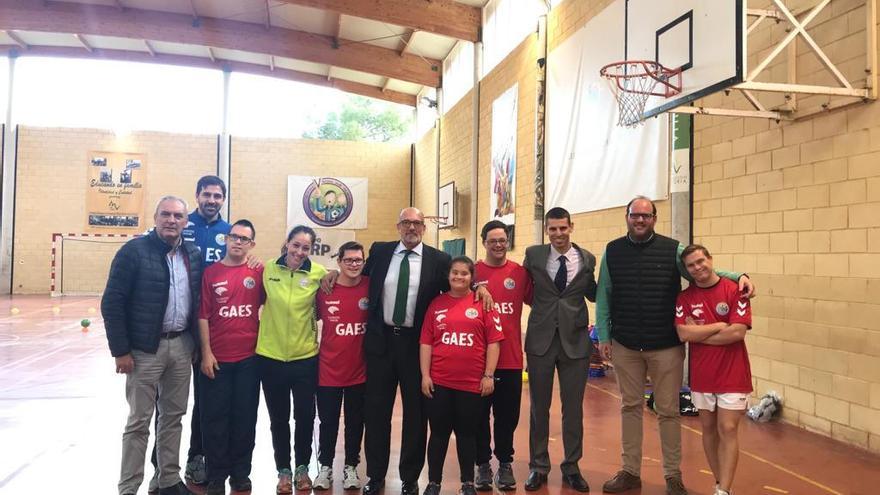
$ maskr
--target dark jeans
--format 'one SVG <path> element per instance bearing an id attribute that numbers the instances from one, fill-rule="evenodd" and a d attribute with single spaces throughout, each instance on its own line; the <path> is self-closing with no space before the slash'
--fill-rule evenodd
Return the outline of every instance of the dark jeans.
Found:
<path id="1" fill-rule="evenodd" d="M 427 419 L 423 412 L 419 358 L 418 332 L 414 329 L 405 329 L 398 335 L 388 335 L 385 354 L 366 354 L 367 372 L 365 406 L 365 440 L 364 444 L 368 478 L 375 480 L 383 480 L 388 470 L 391 445 L 391 418 L 399 384 L 403 408 L 400 447 L 399 472 L 401 481 L 417 481 L 424 465 L 427 430 Z"/>
<path id="2" fill-rule="evenodd" d="M 441 483 L 444 462 L 447 453 L 450 436 L 454 430 L 456 438 L 456 446 L 462 482 L 474 482 L 474 463 L 476 447 L 475 434 L 483 405 L 482 397 L 477 393 L 455 390 L 434 384 L 433 399 L 426 399 L 425 407 L 429 418 L 430 432 L 427 449 L 429 481 Z"/>
<path id="3" fill-rule="evenodd" d="M 250 476 L 252 455 L 255 444 L 255 432 L 259 399 L 259 380 L 256 355 L 238 362 L 230 363 L 219 363 L 219 370 L 215 370 L 215 378 L 212 379 L 200 372 L 198 378 L 201 385 L 200 391 L 202 395 L 201 414 L 201 421 L 204 426 L 203 433 L 203 443 L 207 466 L 207 477 L 209 481 L 224 480 L 228 477 L 242 479 Z"/>
<path id="4" fill-rule="evenodd" d="M 295 465 L 308 465 L 312 452 L 311 444 L 314 427 L 315 409 L 315 399 L 318 375 L 318 357 L 285 362 L 259 356 L 260 378 L 269 416 L 276 469 L 291 469 L 290 426 L 291 404 L 291 393 L 293 398 L 295 432 L 294 441 L 294 457 Z"/>
<path id="5" fill-rule="evenodd" d="M 319 434 L 319 445 L 318 460 L 322 466 L 332 466 L 335 455 L 339 427 L 340 413 L 344 405 L 344 433 L 345 465 L 357 466 L 359 464 L 361 443 L 364 430 L 364 405 L 365 383 L 344 387 L 327 387 L 319 386 L 317 390 L 317 408 L 320 421 Z"/>
<path id="6" fill-rule="evenodd" d="M 205 455 L 201 425 L 201 409 L 202 395 L 200 392 L 200 381 L 198 378 L 201 374 L 200 367 L 202 363 L 200 358 L 193 363 L 193 390 L 194 402 L 191 420 L 191 429 L 190 444 L 187 457 L 189 462 L 197 455 Z"/>
<path id="7" fill-rule="evenodd" d="M 495 369 L 496 380 L 493 394 L 483 398 L 483 406 L 479 426 L 476 433 L 476 464 L 484 464 L 489 462 L 493 452 L 489 442 L 494 440 L 494 453 L 499 462 L 508 463 L 513 462 L 514 448 L 513 439 L 520 415 L 520 407 L 522 392 L 522 371 L 509 369 Z M 494 425 L 490 431 L 490 409 L 494 420 Z"/>

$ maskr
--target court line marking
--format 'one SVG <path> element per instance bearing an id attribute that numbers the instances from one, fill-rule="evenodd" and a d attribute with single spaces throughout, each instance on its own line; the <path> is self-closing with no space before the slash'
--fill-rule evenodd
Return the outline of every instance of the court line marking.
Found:
<path id="1" fill-rule="evenodd" d="M 843 493 L 782 466 L 746 450 L 740 449 L 741 453 L 758 461 L 766 464 L 794 477 L 834 495 L 844 495 Z M 588 383 L 587 386 L 613 397 L 618 400 L 622 400 L 620 396 L 596 386 Z M 702 432 L 686 425 L 681 424 L 682 428 L 702 436 Z"/>
<path id="2" fill-rule="evenodd" d="M 763 488 L 769 491 L 770 491 L 783 494 L 787 494 L 790 492 L 789 491 L 781 489 L 767 485 L 764 485 Z"/>

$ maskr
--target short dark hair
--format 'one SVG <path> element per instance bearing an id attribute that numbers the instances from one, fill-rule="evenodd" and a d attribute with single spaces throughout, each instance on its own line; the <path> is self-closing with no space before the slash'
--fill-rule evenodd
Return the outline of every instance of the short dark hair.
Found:
<path id="1" fill-rule="evenodd" d="M 491 220 L 485 224 L 482 228 L 481 233 L 481 237 L 483 241 L 485 241 L 489 231 L 497 229 L 503 229 L 507 233 L 508 226 L 502 222 L 498 220 Z"/>
<path id="2" fill-rule="evenodd" d="M 292 240 L 295 235 L 301 233 L 305 233 L 311 237 L 311 242 L 314 243 L 316 239 L 316 232 L 310 227 L 303 225 L 297 225 L 292 228 L 289 232 L 287 239 L 288 244 Z"/>
<path id="3" fill-rule="evenodd" d="M 197 183 L 196 188 L 196 196 L 198 197 L 202 190 L 209 186 L 219 186 L 225 199 L 227 195 L 226 183 L 222 179 L 216 176 L 212 175 L 207 175 L 200 178 Z"/>
<path id="4" fill-rule="evenodd" d="M 680 259 L 684 262 L 685 258 L 696 252 L 700 251 L 709 259 L 713 259 L 707 248 L 702 245 L 698 244 L 692 244 L 685 247 L 681 254 Z"/>
<path id="5" fill-rule="evenodd" d="M 656 217 L 657 211 L 656 206 L 654 202 L 649 198 L 645 196 L 640 195 L 635 197 L 627 204 L 626 209 L 626 214 L 630 214 L 630 209 L 632 205 L 635 201 L 642 200 L 648 201 L 652 207 L 652 212 Z"/>
<path id="6" fill-rule="evenodd" d="M 463 256 L 457 256 L 452 259 L 450 263 L 450 271 L 453 264 L 458 263 L 462 263 L 466 265 L 472 277 L 474 276 L 475 270 L 475 266 L 473 260 L 467 256 L 461 255 Z M 447 275 L 448 278 L 448 272 Z"/>
<path id="7" fill-rule="evenodd" d="M 339 260 L 343 258 L 345 251 L 360 251 L 363 256 L 364 250 L 363 245 L 355 241 L 347 241 L 340 246 L 336 255 Z"/>
<path id="8" fill-rule="evenodd" d="M 255 240 L 255 228 L 252 222 L 247 219 L 240 219 L 233 223 L 232 227 L 239 225 L 250 229 L 252 233 L 251 238 L 253 240 Z"/>
<path id="9" fill-rule="evenodd" d="M 545 224 L 550 219 L 566 219 L 569 224 L 571 224 L 571 220 L 570 213 L 565 209 L 561 207 L 555 207 L 546 212 L 545 219 Z"/>

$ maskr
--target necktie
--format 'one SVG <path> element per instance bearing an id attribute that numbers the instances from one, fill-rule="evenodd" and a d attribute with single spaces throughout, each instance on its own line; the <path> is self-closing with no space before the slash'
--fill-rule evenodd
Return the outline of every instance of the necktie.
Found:
<path id="1" fill-rule="evenodd" d="M 567 284 L 567 276 L 568 272 L 566 264 L 567 259 L 564 255 L 560 255 L 558 259 L 559 263 L 559 268 L 554 279 L 554 283 L 560 293 L 563 292 Z"/>
<path id="2" fill-rule="evenodd" d="M 392 321 L 395 325 L 399 326 L 404 323 L 406 316 L 407 299 L 409 286 L 410 268 L 408 257 L 413 252 L 410 250 L 403 250 L 404 256 L 400 263 L 394 309 Z"/>

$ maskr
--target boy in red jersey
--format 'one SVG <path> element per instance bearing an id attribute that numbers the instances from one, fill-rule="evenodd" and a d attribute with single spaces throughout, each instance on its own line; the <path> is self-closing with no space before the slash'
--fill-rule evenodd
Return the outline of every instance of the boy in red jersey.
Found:
<path id="1" fill-rule="evenodd" d="M 738 425 L 746 408 L 752 385 L 749 361 L 744 339 L 747 330 L 751 328 L 751 314 L 749 301 L 739 290 L 735 282 L 718 276 L 713 269 L 712 258 L 707 249 L 700 245 L 691 245 L 684 249 L 680 258 L 695 282 L 679 294 L 675 310 L 677 331 L 680 339 L 689 343 L 689 371 L 693 402 L 700 411 L 703 434 L 703 446 L 709 464 L 716 479 L 715 495 L 729 495 L 738 459 Z"/>
<path id="2" fill-rule="evenodd" d="M 199 319 L 202 353 L 200 380 L 202 434 L 206 458 L 208 484 L 206 494 L 225 494 L 225 481 L 229 476 L 232 489 L 238 491 L 250 491 L 251 483 L 249 477 L 255 440 L 255 430 L 259 400 L 259 382 L 256 363 L 255 350 L 259 326 L 259 309 L 264 300 L 262 268 L 248 268 L 246 257 L 254 245 L 255 232 L 253 224 L 247 220 L 239 220 L 233 224 L 229 233 L 225 236 L 226 254 L 223 259 L 207 268 L 203 275 Z"/>
<path id="3" fill-rule="evenodd" d="M 320 421 L 318 459 L 321 465 L 318 475 L 313 484 L 313 489 L 328 490 L 332 484 L 332 469 L 339 427 L 340 412 L 344 404 L 345 427 L 344 431 L 345 465 L 343 476 L 343 489 L 360 489 L 360 482 L 356 469 L 359 462 L 360 448 L 364 430 L 364 399 L 366 375 L 363 341 L 367 318 L 369 283 L 368 278 L 362 275 L 365 260 L 363 245 L 350 240 L 341 246 L 336 256 L 340 274 L 330 294 L 319 291 L 317 297 L 318 316 L 322 322 L 322 334 L 319 351 L 319 380 L 317 392 L 317 407 Z"/>
<path id="4" fill-rule="evenodd" d="M 422 393 L 427 397 L 426 408 L 430 425 L 430 437 L 427 448 L 429 481 L 423 495 L 439 495 L 443 466 L 451 433 L 455 432 L 462 487 L 459 495 L 475 495 L 474 481 L 475 436 L 483 405 L 482 398 L 494 392 L 495 372 L 499 354 L 499 342 L 505 338 L 499 317 L 494 310 L 486 313 L 481 302 L 475 300 L 471 286 L 474 273 L 474 264 L 467 256 L 459 256 L 451 261 L 449 275 L 450 290 L 436 297 L 428 307 L 420 335 L 420 365 L 422 377 Z"/>
<path id="5" fill-rule="evenodd" d="M 515 490 L 516 483 L 511 465 L 514 453 L 513 438 L 520 414 L 523 360 L 521 320 L 523 304 L 531 304 L 533 284 L 527 271 L 519 264 L 507 259 L 508 237 L 506 225 L 498 220 L 492 220 L 484 225 L 480 234 L 486 251 L 485 259 L 477 263 L 475 269 L 475 282 L 487 287 L 495 302 L 495 309 L 500 319 L 505 339 L 500 344 L 500 352 L 495 374 L 495 392 L 484 399 L 484 404 L 477 433 L 475 488 L 479 491 L 492 491 L 493 473 L 489 462 L 493 453 L 490 443 L 494 436 L 494 454 L 499 463 L 498 470 L 494 481 L 499 490 Z M 490 411 L 494 418 L 494 425 L 490 430 Z"/>

